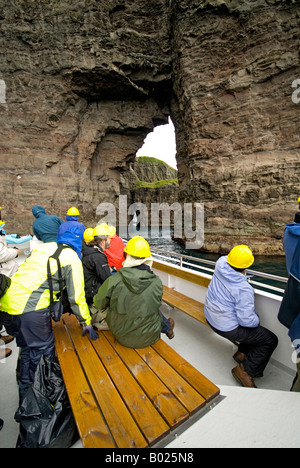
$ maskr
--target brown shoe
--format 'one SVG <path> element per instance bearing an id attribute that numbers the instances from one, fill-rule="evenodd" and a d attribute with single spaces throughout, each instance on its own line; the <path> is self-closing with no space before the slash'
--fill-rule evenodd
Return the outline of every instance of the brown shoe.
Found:
<path id="1" fill-rule="evenodd" d="M 175 335 L 174 333 L 174 329 L 175 323 L 173 319 L 172 318 L 168 318 L 168 319 L 170 322 L 171 327 L 169 331 L 166 334 L 169 339 L 173 339 Z"/>
<path id="2" fill-rule="evenodd" d="M 2 341 L 6 344 L 7 344 L 13 341 L 14 339 L 14 337 L 9 335 L 3 336 L 5 335 L 0 335 L 0 341 Z"/>
<path id="3" fill-rule="evenodd" d="M 239 365 L 232 369 L 232 374 L 235 379 L 244 387 L 253 388 L 257 388 L 252 377 L 245 371 L 243 369 L 241 366 L 242 365 Z"/>
<path id="4" fill-rule="evenodd" d="M 12 350 L 11 350 L 7 348 L 0 348 L 0 359 L 3 359 L 11 355 L 12 354 Z"/>
<path id="5" fill-rule="evenodd" d="M 233 355 L 233 359 L 239 364 L 243 363 L 246 357 L 246 354 L 243 353 L 239 351 L 238 351 Z"/>

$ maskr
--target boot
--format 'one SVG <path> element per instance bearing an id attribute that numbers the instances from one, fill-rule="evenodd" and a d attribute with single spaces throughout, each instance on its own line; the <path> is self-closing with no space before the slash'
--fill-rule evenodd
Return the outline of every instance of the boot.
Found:
<path id="1" fill-rule="evenodd" d="M 168 319 L 170 322 L 171 327 L 169 331 L 166 334 L 169 339 L 173 339 L 175 335 L 173 330 L 174 330 L 175 323 L 173 319 L 172 318 L 168 318 Z"/>
<path id="2" fill-rule="evenodd" d="M 5 335 L 0 335 L 0 341 L 2 341 L 6 344 L 7 344 L 13 341 L 14 339 L 14 337 L 9 335 L 3 336 Z"/>
<path id="3" fill-rule="evenodd" d="M 243 353 L 239 351 L 238 351 L 233 355 L 233 359 L 239 364 L 243 363 L 246 357 L 246 354 Z"/>
<path id="4" fill-rule="evenodd" d="M 244 387 L 253 388 L 257 388 L 252 377 L 242 368 L 242 365 L 239 365 L 232 369 L 232 374 L 235 379 Z"/>
<path id="5" fill-rule="evenodd" d="M 11 355 L 12 354 L 12 350 L 11 350 L 7 348 L 0 348 L 0 359 L 3 359 Z"/>

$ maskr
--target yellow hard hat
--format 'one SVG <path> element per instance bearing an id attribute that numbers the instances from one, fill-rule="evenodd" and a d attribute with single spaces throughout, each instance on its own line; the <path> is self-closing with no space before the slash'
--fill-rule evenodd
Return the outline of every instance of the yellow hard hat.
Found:
<path id="1" fill-rule="evenodd" d="M 129 240 L 124 250 L 124 252 L 132 256 L 143 258 L 149 257 L 151 255 L 150 248 L 148 243 L 144 238 L 139 236 L 135 236 Z"/>
<path id="2" fill-rule="evenodd" d="M 114 226 L 110 225 L 108 225 L 109 231 L 110 231 L 110 235 L 111 237 L 115 235 L 116 231 L 116 228 Z"/>
<path id="3" fill-rule="evenodd" d="M 79 211 L 76 207 L 72 207 L 67 211 L 67 215 L 72 216 L 78 216 L 80 215 Z"/>
<path id="4" fill-rule="evenodd" d="M 98 225 L 94 228 L 94 237 L 111 236 L 111 231 L 107 223 L 102 223 Z"/>
<path id="5" fill-rule="evenodd" d="M 231 250 L 227 257 L 227 262 L 232 266 L 239 269 L 245 269 L 250 267 L 254 262 L 254 257 L 252 252 L 247 245 L 238 245 Z"/>
<path id="6" fill-rule="evenodd" d="M 87 243 L 91 242 L 94 238 L 94 229 L 92 228 L 88 228 L 84 231 L 83 238 L 84 236 L 84 241 Z"/>
<path id="7" fill-rule="evenodd" d="M 300 195 L 297 201 L 299 204 L 300 202 Z M 0 209 L 1 209 L 1 208 L 0 207 Z"/>

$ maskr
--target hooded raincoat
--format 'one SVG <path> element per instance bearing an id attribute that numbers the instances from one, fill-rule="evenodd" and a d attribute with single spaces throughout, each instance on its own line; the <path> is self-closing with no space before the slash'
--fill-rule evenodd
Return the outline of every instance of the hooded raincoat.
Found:
<path id="1" fill-rule="evenodd" d="M 288 273 L 290 273 L 293 258 L 298 242 L 300 239 L 300 223 L 292 222 L 294 223 L 287 224 L 285 229 L 283 241 L 283 247 L 286 257 L 286 264 Z"/>
<path id="2" fill-rule="evenodd" d="M 55 215 L 47 215 L 45 209 L 46 208 L 37 205 L 32 208 L 32 212 L 36 219 L 33 224 L 32 227 L 34 235 L 40 240 L 44 242 L 56 242 L 57 238 L 57 234 L 60 226 L 64 221 Z"/>
<path id="3" fill-rule="evenodd" d="M 66 221 L 62 223 L 58 230 L 57 239 L 58 239 L 65 235 L 66 232 L 72 227 L 79 227 L 82 239 L 83 239 L 83 235 L 85 230 L 85 226 L 81 223 L 78 220 L 78 216 L 76 216 L 66 215 Z M 81 259 L 82 244 L 80 247 L 75 249 L 77 250 L 76 251 L 80 259 Z"/>
<path id="4" fill-rule="evenodd" d="M 217 261 L 214 273 L 207 292 L 204 310 L 205 316 L 208 322 L 216 329 L 222 331 L 231 331 L 240 326 L 252 328 L 259 326 L 259 318 L 255 312 L 254 299 L 254 290 L 247 280 L 246 276 L 234 270 L 227 261 L 227 257 L 223 256 Z"/>
<path id="5" fill-rule="evenodd" d="M 299 239 L 294 253 L 292 262 L 290 268 L 290 273 L 288 281 L 285 290 L 284 296 L 279 310 L 278 317 L 279 321 L 285 326 L 290 329 L 294 321 L 300 313 L 300 239 Z M 300 340 L 300 334 L 299 337 Z"/>
<path id="6" fill-rule="evenodd" d="M 37 245 L 25 262 L 21 264 L 16 274 L 12 277 L 10 287 L 1 299 L 1 310 L 11 315 L 20 315 L 35 311 L 43 310 L 49 307 L 50 303 L 50 294 L 47 276 L 47 263 L 49 256 L 53 255 L 57 248 L 57 243 L 52 242 Z M 82 237 L 79 228 L 72 227 L 57 241 L 71 247 L 63 249 L 59 257 L 61 264 L 63 281 L 68 293 L 68 297 L 71 307 L 79 322 L 85 325 L 89 325 L 91 321 L 90 313 L 85 298 L 83 269 L 82 264 L 77 255 L 74 249 L 78 249 L 82 241 Z M 51 259 L 51 271 L 53 279 L 54 295 L 56 296 L 60 291 L 57 268 L 57 262 Z"/>
<path id="7" fill-rule="evenodd" d="M 105 252 L 110 267 L 114 267 L 118 270 L 121 268 L 125 259 L 124 252 L 125 246 L 123 241 L 120 237 L 115 234 L 111 239 L 109 248 L 105 250 Z"/>
<path id="8" fill-rule="evenodd" d="M 109 307 L 106 320 L 110 329 L 119 343 L 127 347 L 142 348 L 154 344 L 160 337 L 163 321 L 162 316 L 159 311 L 162 299 L 163 289 L 161 280 L 146 265 L 140 265 L 135 267 L 123 267 L 116 273 L 107 279 L 99 289 L 97 294 L 94 298 L 94 305 L 99 309 L 103 309 Z"/>
<path id="9" fill-rule="evenodd" d="M 21 369 L 19 377 L 19 390 L 21 399 L 28 384 L 33 383 L 35 370 L 42 355 L 47 355 L 52 360 L 54 356 L 54 334 L 52 328 L 51 317 L 49 308 L 50 304 L 50 294 L 47 273 L 47 264 L 49 257 L 53 255 L 59 246 L 54 242 L 39 244 L 27 259 L 19 268 L 16 274 L 12 277 L 10 286 L 4 295 L 0 300 L 1 304 L 1 317 L 8 333 L 16 337 L 17 344 L 21 349 Z M 73 311 L 80 323 L 87 326 L 92 322 L 88 306 L 85 299 L 83 270 L 81 262 L 75 250 L 82 238 L 79 227 L 71 227 L 58 241 L 65 245 L 59 256 L 62 271 L 63 287 L 66 287 L 70 304 Z M 57 260 L 50 258 L 50 267 L 52 276 L 55 301 L 60 290 Z"/>

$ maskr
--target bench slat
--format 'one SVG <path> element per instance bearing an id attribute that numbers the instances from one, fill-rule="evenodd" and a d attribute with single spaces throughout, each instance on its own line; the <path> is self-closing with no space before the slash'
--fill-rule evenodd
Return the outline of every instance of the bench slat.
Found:
<path id="1" fill-rule="evenodd" d="M 188 411 L 192 414 L 206 404 L 205 399 L 198 393 L 179 375 L 177 373 L 152 347 L 145 347 L 147 348 L 137 349 L 136 351 L 148 365 L 164 383 L 179 401 L 185 406 Z"/>
<path id="2" fill-rule="evenodd" d="M 103 415 L 118 448 L 140 448 L 147 447 L 148 444 L 137 425 L 109 376 L 105 368 L 99 359 L 96 352 L 87 336 L 82 337 L 82 329 L 78 326 L 78 322 L 74 316 L 64 316 L 64 320 L 67 324 L 70 335 L 79 358 L 101 409 Z"/>
<path id="3" fill-rule="evenodd" d="M 82 337 L 82 329 L 74 315 L 69 316 L 65 314 L 60 322 L 54 325 L 56 349 L 73 412 L 84 447 L 129 448 L 150 447 L 204 406 L 208 401 L 219 394 L 219 389 L 161 339 L 152 346 L 141 349 L 126 348 L 118 343 L 110 331 L 98 332 L 99 340 L 90 340 L 88 336 Z"/>
<path id="4" fill-rule="evenodd" d="M 149 367 L 134 349 L 125 347 L 119 344 L 115 339 L 113 335 L 110 331 L 105 331 L 103 333 L 112 345 L 124 362 L 132 374 L 139 383 L 154 405 L 160 412 L 171 428 L 174 429 L 179 424 L 188 418 L 189 414 L 186 409 L 174 396 L 170 391 Z"/>
<path id="5" fill-rule="evenodd" d="M 160 340 L 154 344 L 153 347 L 165 360 L 172 364 L 175 370 L 196 390 L 205 398 L 205 400 L 209 401 L 216 397 L 220 392 L 219 388 L 216 386 L 202 374 L 176 352 L 176 351 L 161 340 Z"/>
<path id="6" fill-rule="evenodd" d="M 150 444 L 152 444 L 168 434 L 170 430 L 169 427 L 159 413 L 155 408 L 139 385 L 103 334 L 99 332 L 99 339 L 92 343 L 106 369 L 125 402 L 132 415 Z"/>
<path id="7" fill-rule="evenodd" d="M 204 312 L 204 304 L 189 297 L 164 285 L 163 289 L 164 289 L 162 300 L 169 305 L 178 309 L 209 327 L 209 325 L 205 317 Z"/>
<path id="8" fill-rule="evenodd" d="M 70 339 L 64 326 L 61 323 L 53 325 L 55 333 L 55 343 L 60 365 L 63 375 L 66 388 L 68 394 L 74 417 L 82 443 L 85 448 L 114 448 L 115 445 L 100 412 L 89 385 L 83 372 Z"/>

